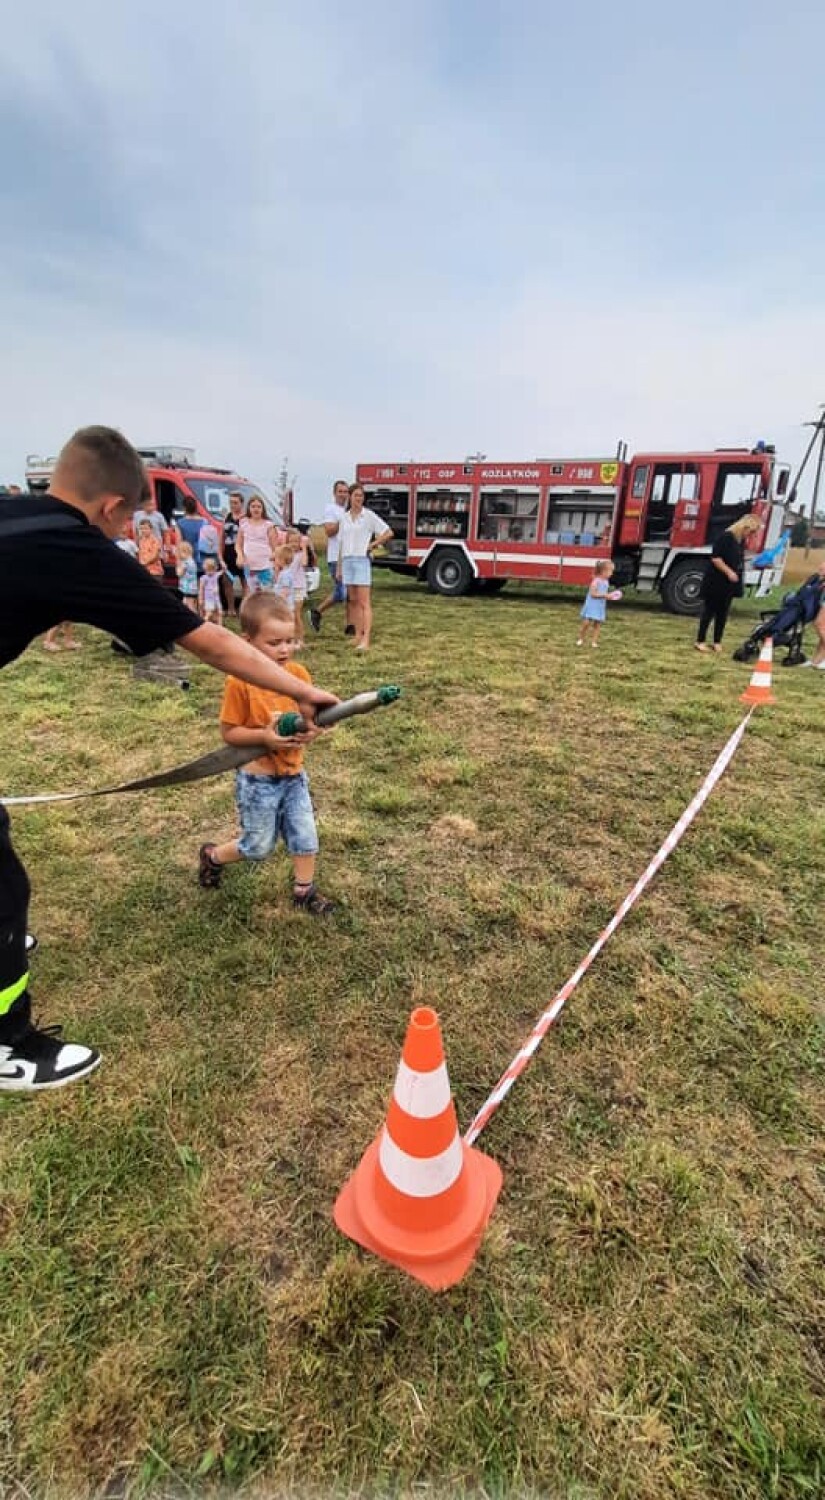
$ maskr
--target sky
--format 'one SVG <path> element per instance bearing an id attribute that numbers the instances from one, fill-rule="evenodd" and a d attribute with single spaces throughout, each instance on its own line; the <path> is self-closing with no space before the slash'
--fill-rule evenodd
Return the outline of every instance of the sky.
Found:
<path id="1" fill-rule="evenodd" d="M 825 88 L 825 8 L 811 0 L 696 0 L 687 8 L 640 0 L 413 0 L 210 0 L 144 0 L 140 7 L 104 0 L 0 0 L 0 327 L 0 482 L 22 481 L 27 452 L 53 453 L 79 424 L 113 423 L 139 445 L 166 442 L 196 447 L 199 459 L 235 469 L 269 488 L 287 455 L 301 514 L 320 516 L 333 478 L 350 476 L 357 461 L 453 461 L 478 450 L 495 459 L 610 456 L 621 438 L 635 451 L 775 442 L 782 458 L 798 461 L 825 390 Z"/>

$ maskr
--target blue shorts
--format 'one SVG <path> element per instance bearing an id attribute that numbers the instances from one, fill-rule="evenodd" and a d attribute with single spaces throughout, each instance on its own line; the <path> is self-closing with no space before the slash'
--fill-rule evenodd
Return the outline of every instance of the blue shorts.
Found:
<path id="1" fill-rule="evenodd" d="M 244 572 L 249 591 L 253 593 L 261 591 L 271 591 L 274 585 L 274 569 L 253 570 L 245 567 Z"/>
<path id="2" fill-rule="evenodd" d="M 342 560 L 341 569 L 341 575 L 344 586 L 371 586 L 371 560 L 366 557 L 346 557 Z"/>
<path id="3" fill-rule="evenodd" d="M 241 770 L 236 773 L 236 798 L 242 834 L 237 847 L 243 858 L 250 860 L 264 860 L 282 837 L 287 850 L 292 855 L 310 855 L 318 853 L 318 837 L 307 777 L 304 772 L 283 776 L 255 775 Z"/>
<path id="4" fill-rule="evenodd" d="M 337 560 L 332 561 L 328 560 L 327 564 L 330 577 L 333 584 L 333 592 L 332 597 L 333 603 L 342 603 L 346 602 L 346 590 L 339 575 Z"/>

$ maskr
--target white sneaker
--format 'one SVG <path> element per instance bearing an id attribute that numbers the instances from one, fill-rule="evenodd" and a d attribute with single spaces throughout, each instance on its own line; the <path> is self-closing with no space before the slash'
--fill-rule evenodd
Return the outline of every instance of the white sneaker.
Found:
<path id="1" fill-rule="evenodd" d="M 0 1045 L 0 1092 L 30 1093 L 57 1089 L 86 1076 L 97 1068 L 101 1061 L 100 1054 L 93 1049 L 77 1044 L 64 1043 L 60 1037 L 60 1026 L 40 1030 L 30 1025 L 14 1044 Z"/>

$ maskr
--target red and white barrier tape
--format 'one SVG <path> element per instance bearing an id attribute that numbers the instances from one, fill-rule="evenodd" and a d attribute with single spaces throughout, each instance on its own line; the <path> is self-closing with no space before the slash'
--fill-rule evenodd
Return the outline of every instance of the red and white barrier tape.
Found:
<path id="1" fill-rule="evenodd" d="M 701 786 L 643 873 L 623 901 L 586 956 L 538 1020 L 532 1032 L 475 1116 L 464 1137 L 467 1144 L 472 1144 L 484 1129 L 538 1049 L 544 1037 L 593 962 L 687 830 L 729 765 L 741 741 L 753 710 L 751 710 L 728 740 Z"/>

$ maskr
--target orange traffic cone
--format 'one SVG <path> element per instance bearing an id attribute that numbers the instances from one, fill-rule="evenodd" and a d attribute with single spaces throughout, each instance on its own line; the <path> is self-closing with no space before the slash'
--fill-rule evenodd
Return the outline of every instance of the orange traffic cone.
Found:
<path id="1" fill-rule="evenodd" d="M 746 704 L 755 705 L 773 704 L 777 701 L 771 690 L 771 679 L 773 652 L 773 639 L 769 636 L 763 644 L 758 661 L 752 675 L 750 683 L 746 689 L 740 696 L 740 701 Z"/>
<path id="2" fill-rule="evenodd" d="M 434 1010 L 423 1006 L 412 1013 L 386 1124 L 342 1189 L 334 1208 L 335 1223 L 346 1236 L 436 1290 L 458 1283 L 472 1263 L 503 1183 L 501 1170 L 492 1159 L 461 1141 L 447 1072 L 438 1017 Z"/>

